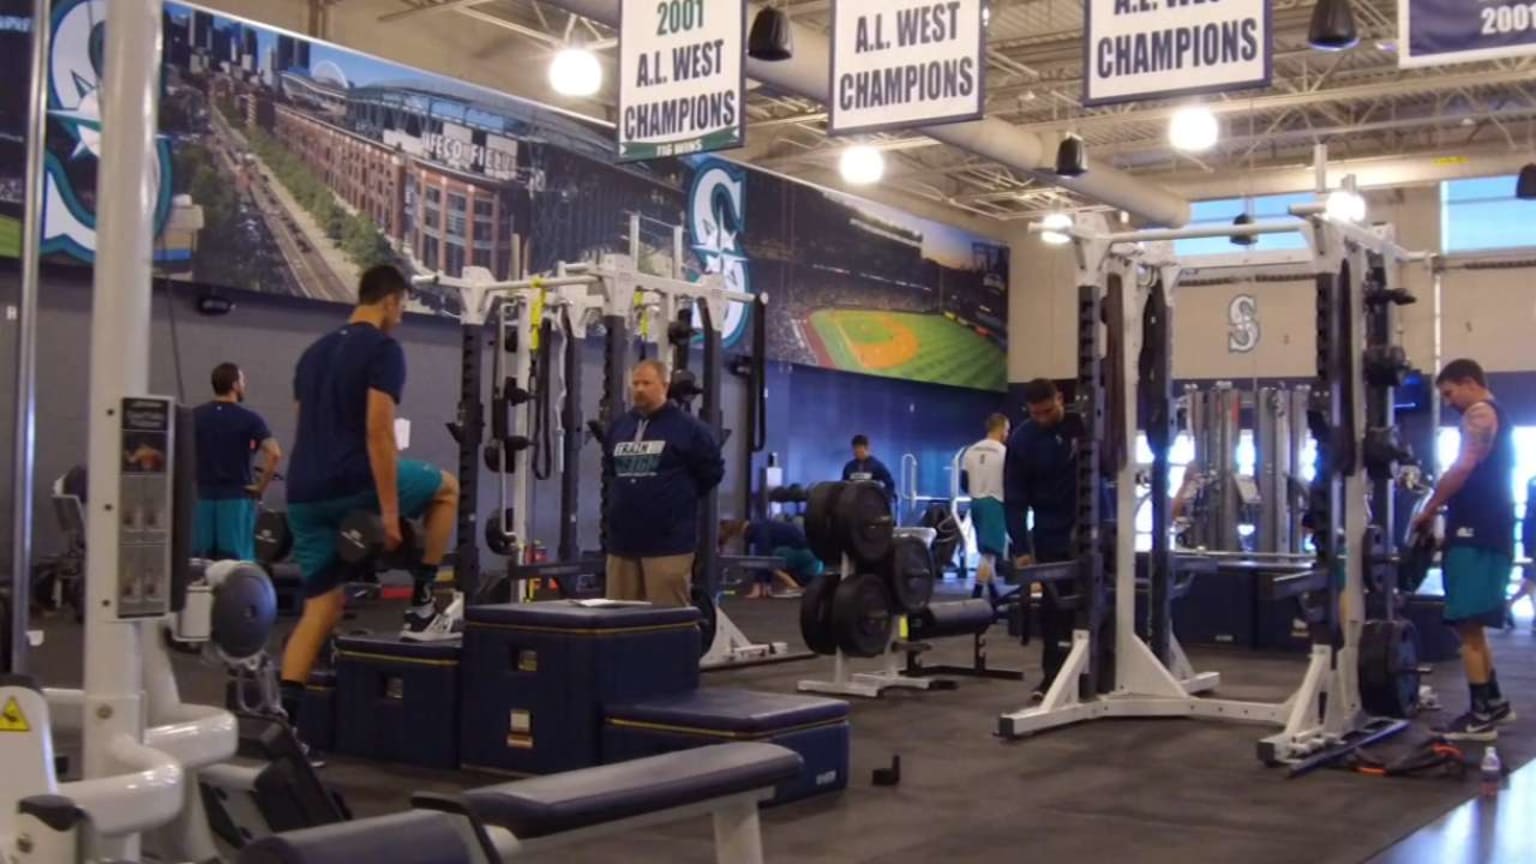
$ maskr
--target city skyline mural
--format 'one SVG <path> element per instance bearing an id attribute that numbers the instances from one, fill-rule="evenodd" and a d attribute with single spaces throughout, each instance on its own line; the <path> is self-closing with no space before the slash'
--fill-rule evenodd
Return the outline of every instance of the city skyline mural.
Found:
<path id="1" fill-rule="evenodd" d="M 550 270 L 558 263 L 629 251 L 631 224 L 639 224 L 641 269 L 669 268 L 675 229 L 685 234 L 685 273 L 720 272 L 731 289 L 768 292 L 769 355 L 774 359 L 857 372 L 995 390 L 1005 388 L 1007 249 L 964 231 L 857 198 L 799 184 L 709 156 L 614 164 L 611 130 L 511 96 L 173 2 L 166 6 L 156 221 L 155 267 L 170 279 L 334 302 L 352 302 L 359 272 L 385 262 L 413 272 L 460 275 L 466 267 L 482 267 L 501 279 Z M 107 0 L 59 0 L 54 8 L 43 250 L 51 259 L 90 263 L 94 254 L 94 190 L 99 141 L 100 33 Z M 21 183 L 25 147 L 10 146 L 15 93 L 0 103 L 0 192 Z M 457 315 L 456 294 L 430 287 L 417 296 L 418 311 Z M 0 196 L 0 245 L 20 213 Z M 746 332 L 739 310 L 725 326 L 728 344 Z"/>

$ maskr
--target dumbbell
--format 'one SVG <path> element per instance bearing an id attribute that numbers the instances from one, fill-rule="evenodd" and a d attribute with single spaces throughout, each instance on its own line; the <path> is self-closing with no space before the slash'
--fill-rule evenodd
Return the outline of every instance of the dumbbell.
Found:
<path id="1" fill-rule="evenodd" d="M 400 519 L 401 544 L 391 553 L 385 550 L 385 532 L 381 515 L 369 511 L 357 510 L 348 514 L 342 521 L 336 540 L 336 550 L 339 558 L 345 563 L 357 566 L 371 566 L 375 569 L 391 569 L 410 570 L 419 565 L 422 553 L 416 526 L 404 518 Z"/>

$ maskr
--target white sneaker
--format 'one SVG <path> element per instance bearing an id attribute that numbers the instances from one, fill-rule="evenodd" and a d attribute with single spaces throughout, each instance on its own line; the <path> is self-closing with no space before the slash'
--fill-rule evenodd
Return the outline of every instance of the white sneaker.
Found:
<path id="1" fill-rule="evenodd" d="M 454 599 L 445 610 L 439 611 L 433 606 L 413 607 L 405 613 L 405 622 L 399 638 L 406 641 L 427 642 L 452 640 L 461 636 L 464 611 L 464 602 L 461 594 L 456 594 Z"/>

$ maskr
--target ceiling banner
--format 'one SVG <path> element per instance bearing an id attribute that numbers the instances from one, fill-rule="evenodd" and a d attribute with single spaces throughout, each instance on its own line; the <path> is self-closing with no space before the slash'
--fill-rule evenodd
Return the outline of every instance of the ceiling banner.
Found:
<path id="1" fill-rule="evenodd" d="M 744 142 L 744 3 L 737 0 L 622 0 L 621 12 L 617 154 L 620 161 L 643 160 L 741 147 Z"/>
<path id="2" fill-rule="evenodd" d="M 911 0 L 834 0 L 829 133 L 846 134 L 980 119 L 983 115 L 985 79 L 985 33 L 981 14 L 983 0 L 953 0 L 918 2 Z"/>
<path id="3" fill-rule="evenodd" d="M 1269 86 L 1272 71 L 1271 0 L 1089 0 L 1085 4 L 1084 105 L 1098 105 Z"/>
<path id="4" fill-rule="evenodd" d="M 1536 2 L 1513 2 L 1509 0 L 1399 0 L 1399 66 L 1418 67 L 1512 57 L 1536 54 Z"/>

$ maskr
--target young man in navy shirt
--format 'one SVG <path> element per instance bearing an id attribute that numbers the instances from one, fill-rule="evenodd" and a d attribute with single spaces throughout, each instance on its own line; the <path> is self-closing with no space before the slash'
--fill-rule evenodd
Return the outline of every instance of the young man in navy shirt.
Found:
<path id="1" fill-rule="evenodd" d="M 192 555 L 212 559 L 254 560 L 254 531 L 256 503 L 261 499 L 282 457 L 281 449 L 262 417 L 243 406 L 247 385 L 242 371 L 235 363 L 225 362 L 215 367 L 210 376 L 215 399 L 194 409 L 198 496 Z M 262 453 L 262 468 L 253 483 L 251 465 L 253 452 Z"/>
<path id="2" fill-rule="evenodd" d="M 709 427 L 667 398 L 667 371 L 658 360 L 642 360 L 631 372 L 631 411 L 614 421 L 604 439 L 603 477 L 610 484 L 606 521 L 606 597 L 617 600 L 647 601 L 656 605 L 678 607 L 691 605 L 690 589 L 693 563 L 698 546 L 699 500 L 719 484 L 725 471 L 720 447 Z"/>
<path id="3" fill-rule="evenodd" d="M 848 482 L 873 481 L 879 483 L 884 489 L 888 497 L 894 499 L 896 492 L 896 484 L 887 467 L 877 458 L 871 454 L 869 441 L 866 435 L 858 434 L 853 437 L 851 443 L 854 458 L 845 464 L 842 474 L 843 481 Z"/>
<path id="4" fill-rule="evenodd" d="M 1041 378 L 1025 383 L 1023 393 L 1029 419 L 1015 428 L 1007 440 L 1004 474 L 1004 511 L 1015 567 L 1066 561 L 1073 557 L 1073 535 L 1077 512 L 1077 452 L 1082 429 L 1080 421 L 1066 412 L 1062 396 L 1052 381 Z M 1050 585 L 1042 593 L 1040 614 L 1043 680 L 1035 692 L 1041 695 L 1049 689 L 1069 651 L 1073 625 L 1072 612 L 1059 609 Z M 1025 526 L 1032 516 L 1032 527 Z"/>
<path id="5" fill-rule="evenodd" d="M 343 617 L 345 569 L 334 552 L 340 523 L 355 509 L 380 513 L 389 550 L 401 544 L 400 519 L 424 517 L 423 553 L 414 575 L 414 593 L 401 637 L 421 641 L 452 637 L 450 622 L 435 609 L 431 588 L 453 532 L 458 496 L 457 478 L 424 462 L 399 459 L 394 429 L 395 411 L 403 392 L 407 370 L 403 350 L 390 333 L 400 325 L 410 284 L 393 266 L 377 266 L 362 274 L 357 305 L 347 324 L 320 338 L 302 355 L 293 378 L 298 421 L 287 491 L 295 558 L 301 569 L 308 600 L 284 652 L 281 674 L 285 705 L 296 703 L 323 642 Z"/>

